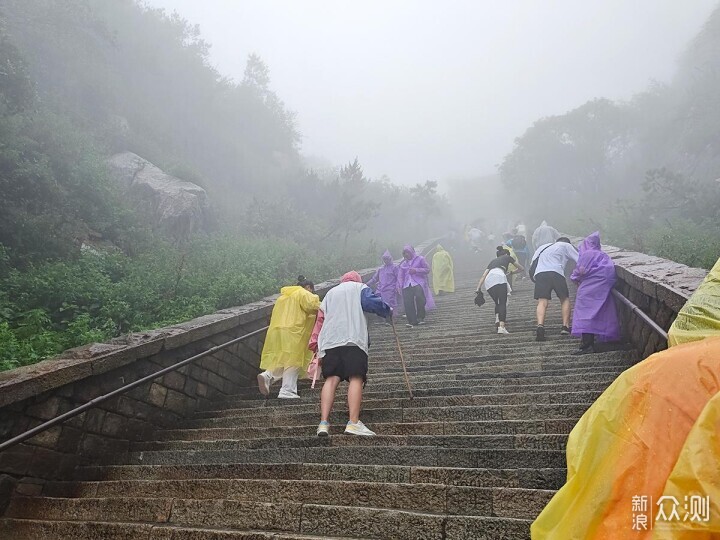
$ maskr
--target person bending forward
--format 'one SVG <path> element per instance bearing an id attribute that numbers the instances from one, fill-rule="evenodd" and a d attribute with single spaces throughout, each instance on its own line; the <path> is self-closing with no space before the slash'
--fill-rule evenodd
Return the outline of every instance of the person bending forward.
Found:
<path id="1" fill-rule="evenodd" d="M 349 420 L 345 429 L 346 434 L 374 437 L 375 433 L 365 426 L 359 419 L 362 400 L 362 390 L 367 379 L 369 338 L 366 318 L 363 312 L 374 313 L 385 318 L 392 317 L 392 309 L 362 281 L 360 275 L 352 270 L 343 276 L 340 284 L 329 291 L 322 302 L 308 348 L 316 352 L 321 362 L 322 374 L 325 380 L 321 394 L 321 420 L 317 429 L 317 436 L 328 436 L 330 427 L 329 419 L 338 385 L 343 381 L 348 381 L 348 398 Z"/>
<path id="2" fill-rule="evenodd" d="M 278 396 L 282 399 L 299 398 L 297 391 L 297 381 L 301 371 L 305 372 L 312 358 L 312 354 L 307 349 L 307 343 L 312 331 L 316 315 L 320 305 L 319 297 L 314 292 L 314 284 L 300 275 L 297 286 L 283 287 L 273 309 L 261 358 L 260 368 L 265 370 L 257 376 L 259 392 L 267 397 L 272 383 L 282 378 L 282 386 Z"/>

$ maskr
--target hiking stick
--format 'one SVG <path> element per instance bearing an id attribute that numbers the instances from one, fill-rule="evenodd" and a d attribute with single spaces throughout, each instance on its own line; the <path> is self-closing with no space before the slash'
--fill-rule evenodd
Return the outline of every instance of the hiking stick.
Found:
<path id="1" fill-rule="evenodd" d="M 395 338 L 398 350 L 400 357 L 406 383 L 409 394 L 410 400 L 413 400 L 413 395 L 408 375 L 400 342 L 398 334 L 396 330 L 394 319 L 391 314 L 390 319 L 392 328 Z"/>

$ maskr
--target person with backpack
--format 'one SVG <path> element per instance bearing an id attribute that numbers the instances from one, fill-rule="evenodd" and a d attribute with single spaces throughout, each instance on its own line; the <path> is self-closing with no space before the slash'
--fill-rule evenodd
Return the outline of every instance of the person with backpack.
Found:
<path id="1" fill-rule="evenodd" d="M 297 383 L 300 372 L 305 373 L 313 355 L 307 350 L 307 343 L 312 331 L 320 304 L 320 299 L 314 292 L 314 284 L 303 276 L 299 276 L 297 284 L 293 286 L 283 287 L 272 311 L 269 327 L 263 347 L 260 366 L 264 371 L 257 376 L 258 388 L 262 395 L 268 396 L 272 384 L 282 378 L 282 386 L 277 396 L 281 399 L 298 399 Z"/>
<path id="2" fill-rule="evenodd" d="M 330 428 L 329 420 L 338 386 L 342 381 L 348 381 L 348 390 L 347 394 L 349 417 L 344 433 L 363 437 L 376 435 L 359 420 L 362 401 L 362 392 L 367 379 L 369 339 L 367 321 L 364 313 L 374 313 L 386 319 L 392 316 L 392 308 L 362 282 L 361 276 L 354 270 L 343 275 L 340 284 L 330 290 L 323 299 L 308 347 L 317 354 L 321 364 L 321 371 L 325 381 L 321 393 L 321 419 L 317 429 L 317 436 L 328 436 Z"/>
<path id="3" fill-rule="evenodd" d="M 506 328 L 507 308 L 507 303 L 508 295 L 511 289 L 507 276 L 510 265 L 517 265 L 520 270 L 524 270 L 517 260 L 511 255 L 509 250 L 504 246 L 498 246 L 496 250 L 497 257 L 489 263 L 479 282 L 476 290 L 476 294 L 480 292 L 483 285 L 495 304 L 495 311 L 497 331 L 498 334 L 510 334 Z"/>
<path id="4" fill-rule="evenodd" d="M 570 324 L 571 308 L 568 285 L 565 276 L 566 265 L 571 261 L 578 263 L 578 253 L 567 237 L 560 237 L 557 241 L 539 246 L 534 254 L 530 269 L 530 276 L 535 283 L 534 298 L 538 301 L 536 313 L 537 318 L 536 341 L 542 341 L 546 340 L 544 323 L 548 305 L 554 291 L 561 302 L 562 314 L 562 321 L 561 335 L 570 335 Z"/>
<path id="5" fill-rule="evenodd" d="M 529 256 L 530 258 L 530 253 L 525 236 L 523 235 L 517 234 L 511 238 L 508 245 L 511 246 L 517 258 L 520 267 L 525 268 L 527 267 Z M 524 270 L 520 271 L 524 273 Z"/>

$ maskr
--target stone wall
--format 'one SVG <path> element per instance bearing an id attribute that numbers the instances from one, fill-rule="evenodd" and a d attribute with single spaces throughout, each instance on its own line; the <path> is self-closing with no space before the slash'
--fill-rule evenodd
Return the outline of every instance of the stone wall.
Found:
<path id="1" fill-rule="evenodd" d="M 248 305 L 228 309 L 175 326 L 122 337 L 105 344 L 95 344 L 67 351 L 56 358 L 0 374 L 0 441 L 4 441 L 93 399 L 189 357 L 253 331 L 267 326 L 276 295 Z M 192 363 L 103 403 L 0 454 L 0 479 L 3 474 L 16 478 L 57 479 L 66 478 L 77 464 L 101 461 L 104 455 L 121 452 L 128 448 L 131 441 L 141 440 L 155 429 L 172 427 L 197 409 L 203 402 L 237 392 L 240 387 L 254 385 L 265 336 L 261 334 Z M 336 280 L 319 284 L 316 289 L 321 296 L 340 281 Z M 422 253 L 432 249 L 437 242 L 427 242 L 418 248 Z M 360 272 L 366 281 L 375 269 L 367 269 Z"/>

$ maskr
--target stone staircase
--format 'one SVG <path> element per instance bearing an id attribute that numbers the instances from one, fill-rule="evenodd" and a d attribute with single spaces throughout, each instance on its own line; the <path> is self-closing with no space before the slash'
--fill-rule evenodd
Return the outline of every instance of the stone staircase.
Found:
<path id="1" fill-rule="evenodd" d="M 530 281 L 518 284 L 509 304 L 509 335 L 496 335 L 491 305 L 478 308 L 472 303 L 478 275 L 458 275 L 458 292 L 440 298 L 426 325 L 415 329 L 398 326 L 416 399 L 409 401 L 391 329 L 377 321 L 372 325 L 371 366 L 361 419 L 379 435 L 373 439 L 342 435 L 347 416 L 344 394 L 338 396 L 329 439 L 314 436 L 319 416 L 319 388 L 301 387 L 301 401 L 262 400 L 253 386 L 197 412 L 182 428 L 157 432 L 154 440 L 135 443 L 129 453 L 107 456 L 106 462 L 78 469 L 74 481 L 46 483 L 40 496 L 14 496 L 0 524 L 0 537 L 9 539 L 262 540 L 337 538 L 428 539 L 528 539 L 529 525 L 566 478 L 564 446 L 570 429 L 598 395 L 636 359 L 633 352 L 616 351 L 578 357 L 570 355 L 578 341 L 560 335 L 559 305 L 554 301 L 547 320 L 548 342 L 534 342 L 534 305 Z"/>

